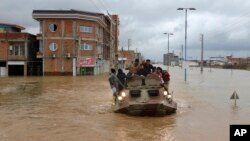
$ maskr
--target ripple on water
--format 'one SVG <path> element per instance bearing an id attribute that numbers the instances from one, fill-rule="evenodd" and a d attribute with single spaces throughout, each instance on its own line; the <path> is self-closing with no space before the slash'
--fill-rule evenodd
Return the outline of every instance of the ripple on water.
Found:
<path id="1" fill-rule="evenodd" d="M 184 113 L 189 112 L 187 111 L 191 108 L 191 104 L 190 106 L 189 104 L 186 100 L 182 99 L 176 99 L 174 100 L 178 103 L 177 106 L 177 112 L 181 114 Z"/>
<path id="2" fill-rule="evenodd" d="M 92 113 L 103 114 L 113 113 L 112 106 L 112 102 L 105 102 L 107 103 L 103 103 L 99 105 L 95 105 L 91 106 L 91 111 Z"/>
<path id="3" fill-rule="evenodd" d="M 17 88 L 12 86 L 6 86 L 8 87 L 1 88 L 0 93 L 1 95 L 5 95 L 15 93 L 17 92 Z"/>

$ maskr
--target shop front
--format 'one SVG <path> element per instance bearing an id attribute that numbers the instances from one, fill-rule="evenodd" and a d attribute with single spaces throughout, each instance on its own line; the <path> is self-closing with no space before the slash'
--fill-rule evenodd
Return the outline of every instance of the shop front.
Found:
<path id="1" fill-rule="evenodd" d="M 80 75 L 95 75 L 95 74 L 96 58 L 94 57 L 83 57 L 79 59 L 80 73 Z"/>

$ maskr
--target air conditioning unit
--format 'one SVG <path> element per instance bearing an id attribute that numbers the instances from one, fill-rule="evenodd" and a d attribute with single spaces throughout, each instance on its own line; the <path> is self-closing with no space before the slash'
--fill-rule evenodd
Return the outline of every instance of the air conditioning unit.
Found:
<path id="1" fill-rule="evenodd" d="M 52 58 L 56 58 L 56 54 L 52 54 Z"/>
<path id="2" fill-rule="evenodd" d="M 69 53 L 67 53 L 67 58 L 70 58 L 71 56 L 71 54 Z"/>

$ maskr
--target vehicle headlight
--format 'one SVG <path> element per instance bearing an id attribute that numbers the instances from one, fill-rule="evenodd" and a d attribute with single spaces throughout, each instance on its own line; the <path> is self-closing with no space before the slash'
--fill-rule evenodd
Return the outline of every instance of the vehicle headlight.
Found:
<path id="1" fill-rule="evenodd" d="M 169 94 L 167 93 L 169 92 L 165 91 L 163 92 L 164 96 L 167 96 Z"/>
<path id="2" fill-rule="evenodd" d="M 172 95 L 168 94 L 170 95 L 167 95 L 167 98 L 170 99 L 172 98 Z"/>
<path id="3" fill-rule="evenodd" d="M 122 92 L 121 95 L 122 97 L 126 97 L 126 93 L 124 92 Z"/>
<path id="4" fill-rule="evenodd" d="M 118 100 L 120 101 L 124 98 L 122 96 L 118 96 Z"/>

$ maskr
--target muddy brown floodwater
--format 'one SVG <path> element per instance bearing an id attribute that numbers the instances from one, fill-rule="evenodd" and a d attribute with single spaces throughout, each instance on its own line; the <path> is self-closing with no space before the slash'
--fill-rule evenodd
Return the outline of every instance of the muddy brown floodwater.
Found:
<path id="1" fill-rule="evenodd" d="M 108 75 L 88 76 L 81 76 L 73 77 L 69 76 L 47 77 L 4 77 L 0 78 L 0 141 L 102 141 L 202 141 L 229 141 L 229 124 L 250 124 L 250 83 L 250 71 L 212 69 L 212 71 L 205 69 L 203 73 L 199 73 L 199 69 L 194 68 L 188 69 L 188 81 L 184 82 L 182 68 L 170 68 L 171 79 L 170 90 L 174 92 L 174 97 L 178 104 L 177 113 L 162 117 L 138 117 L 121 114 L 113 113 L 111 108 L 112 100 L 111 92 L 108 81 Z M 229 99 L 234 90 L 238 93 L 240 98 L 237 102 L 237 106 L 234 106 L 234 102 Z"/>

